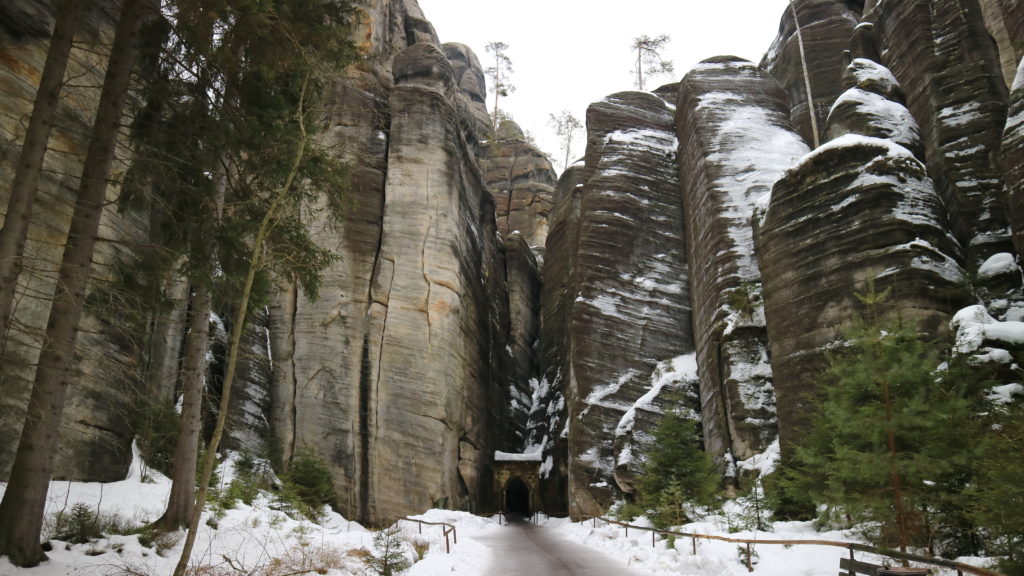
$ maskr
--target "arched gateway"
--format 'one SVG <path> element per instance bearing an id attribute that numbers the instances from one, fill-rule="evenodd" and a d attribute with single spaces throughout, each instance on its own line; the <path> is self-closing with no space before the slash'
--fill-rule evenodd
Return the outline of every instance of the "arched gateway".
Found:
<path id="1" fill-rule="evenodd" d="M 509 514 L 516 514 L 528 516 L 541 509 L 539 493 L 539 483 L 541 459 L 541 453 L 518 454 L 496 451 L 494 466 L 494 493 L 500 497 L 501 512 Z"/>

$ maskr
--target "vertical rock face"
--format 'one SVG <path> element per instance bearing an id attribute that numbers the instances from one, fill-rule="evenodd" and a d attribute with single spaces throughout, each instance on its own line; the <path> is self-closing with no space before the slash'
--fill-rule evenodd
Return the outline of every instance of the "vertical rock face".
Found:
<path id="1" fill-rule="evenodd" d="M 843 53 L 848 47 L 850 35 L 859 22 L 863 2 L 847 0 L 797 0 L 795 4 L 800 33 L 798 37 L 793 11 L 787 8 L 781 19 L 779 34 L 762 61 L 761 66 L 773 74 L 788 94 L 792 119 L 800 134 L 808 144 L 814 142 L 804 70 L 805 62 L 813 99 L 816 121 L 820 138 L 831 105 L 842 90 L 840 82 L 845 64 Z M 803 54 L 799 45 L 802 38 Z"/>
<path id="2" fill-rule="evenodd" d="M 507 280 L 509 326 L 507 349 L 494 351 L 499 354 L 507 352 L 510 362 L 507 372 L 510 387 L 513 436 L 500 447 L 508 451 L 527 446 L 527 430 L 529 415 L 534 403 L 530 380 L 536 381 L 539 374 L 539 361 L 537 347 L 540 329 L 541 280 L 537 260 L 532 249 L 521 234 L 513 234 L 505 240 L 505 267 L 504 274 Z"/>
<path id="3" fill-rule="evenodd" d="M 560 388 L 568 401 L 568 488 L 571 514 L 579 515 L 603 512 L 619 492 L 632 488 L 615 481 L 642 454 L 632 452 L 632 438 L 643 433 L 628 416 L 637 410 L 658 410 L 651 402 L 639 402 L 651 389 L 651 372 L 658 363 L 692 351 L 686 267 L 674 158 L 676 144 L 670 107 L 660 97 L 645 93 L 619 93 L 590 106 L 587 116 L 588 138 L 585 169 L 563 179 L 545 267 L 544 321 L 564 322 L 568 332 L 552 336 L 560 341 L 548 346 L 547 374 L 556 389 Z"/>
<path id="4" fill-rule="evenodd" d="M 35 370 L 72 209 L 107 60 L 103 47 L 109 47 L 115 25 L 108 11 L 97 7 L 84 11 L 65 77 L 75 79 L 64 89 L 46 155 L 28 235 L 24 268 L 19 281 L 12 331 L 4 336 L 0 405 L 0 479 L 6 479 L 16 449 Z M 77 348 L 80 375 L 68 390 L 54 475 L 59 478 L 108 481 L 122 478 L 131 460 L 132 418 L 137 391 L 133 386 L 140 379 L 139 346 L 144 338 L 128 333 L 120 311 L 106 305 L 114 262 L 133 259 L 129 246 L 144 243 L 148 232 L 147 221 L 136 213 L 119 213 L 114 203 L 119 193 L 115 185 L 109 187 L 94 262 L 93 283 L 90 289 L 90 307 L 83 318 Z M 0 139 L 0 211 L 6 205 L 49 42 L 53 21 L 53 7 L 51 2 L 6 3 L 0 9 Z M 117 182 L 127 165 L 127 150 L 120 147 L 111 177 Z"/>
<path id="5" fill-rule="evenodd" d="M 354 166 L 354 207 L 340 232 L 312 220 L 318 241 L 343 257 L 325 275 L 320 300 L 311 303 L 292 288 L 285 288 L 272 306 L 271 330 L 275 371 L 271 397 L 273 438 L 284 463 L 299 449 L 310 447 L 331 463 L 339 500 L 346 516 L 377 522 L 437 504 L 471 507 L 485 502 L 490 456 L 497 441 L 512 434 L 500 410 L 508 405 L 510 378 L 495 376 L 510 366 L 509 319 L 505 261 L 494 231 L 494 204 L 484 188 L 476 160 L 478 129 L 472 94 L 483 92 L 476 57 L 452 44 L 446 51 L 456 56 L 457 85 L 452 63 L 433 41 L 406 48 L 384 67 L 393 72 L 393 82 L 381 80 L 382 69 L 355 70 L 338 80 L 327 137 Z M 399 36 L 392 21 L 393 47 L 420 37 L 424 30 L 415 12 L 407 9 L 405 28 L 416 34 Z M 515 285 L 517 300 L 536 289 L 527 272 Z M 535 327 L 522 318 L 516 336 L 530 339 Z M 372 19 L 365 23 L 373 43 L 382 23 Z M 532 346 L 515 342 L 520 356 Z M 520 259 L 510 258 L 517 272 L 522 272 Z M 390 16 L 403 12 L 398 5 Z"/>
<path id="6" fill-rule="evenodd" d="M 503 236 L 518 232 L 538 255 L 543 255 L 549 228 L 549 216 L 552 208 L 556 175 L 548 158 L 533 145 L 527 142 L 520 128 L 514 122 L 506 121 L 499 127 L 496 137 L 487 143 L 483 163 L 486 184 L 494 198 L 497 209 L 496 215 L 499 233 Z"/>
<path id="7" fill-rule="evenodd" d="M 234 391 L 230 399 L 228 419 L 225 426 L 225 434 L 222 445 L 225 449 L 247 451 L 254 454 L 266 453 L 265 444 L 269 431 L 268 414 L 273 372 L 269 344 L 269 312 L 264 310 L 253 315 L 242 337 L 241 352 L 237 369 L 238 378 L 246 384 Z"/>
<path id="8" fill-rule="evenodd" d="M 370 311 L 376 330 L 372 338 L 378 362 L 371 370 L 368 404 L 369 517 L 378 521 L 463 496 L 479 498 L 479 489 L 457 473 L 460 440 L 486 456 L 489 452 L 484 432 L 488 423 L 483 419 L 488 382 L 488 342 L 478 338 L 487 323 L 487 304 L 480 280 L 493 272 L 482 259 L 484 250 L 480 222 L 491 214 L 481 214 L 481 195 L 486 194 L 476 163 L 459 129 L 453 98 L 452 70 L 444 54 L 431 44 L 416 44 L 396 58 L 394 66 L 396 85 L 390 101 L 393 113 L 384 209 L 384 232 L 371 292 L 374 301 Z"/>
<path id="9" fill-rule="evenodd" d="M 1005 206 L 1001 198 L 1003 182 L 997 154 L 1006 117 L 1007 92 L 997 47 L 987 32 L 978 0 L 880 0 L 864 18 L 873 24 L 882 62 L 905 89 L 907 106 L 920 125 L 929 175 L 949 208 L 949 217 L 957 238 L 965 250 L 968 268 L 974 270 L 991 255 L 1012 249 Z"/>
<path id="10" fill-rule="evenodd" d="M 492 131 L 490 116 L 486 108 L 486 84 L 482 67 L 476 55 L 465 44 L 453 43 L 445 43 L 442 47 L 446 56 L 452 64 L 455 82 L 474 122 L 473 130 L 476 134 L 475 142 L 481 140 Z"/>
<path id="11" fill-rule="evenodd" d="M 752 218 L 758 203 L 766 201 L 775 180 L 809 150 L 790 124 L 786 98 L 773 77 L 749 62 L 731 57 L 706 60 L 685 76 L 680 88 L 676 118 L 679 141 L 679 164 L 693 307 L 693 323 L 700 380 L 701 410 L 707 451 L 720 455 L 730 453 L 738 459 L 747 459 L 771 442 L 775 435 L 775 405 L 761 297 L 761 275 L 754 251 Z"/>
<path id="12" fill-rule="evenodd" d="M 1017 64 L 1024 56 L 1024 3 L 1019 0 L 980 0 L 986 28 L 998 46 L 1000 59 L 1000 66 L 1007 86 L 1011 86 L 1016 76 Z"/>
<path id="13" fill-rule="evenodd" d="M 577 163 L 564 171 L 558 182 L 542 271 L 540 345 L 541 377 L 534 395 L 533 408 L 529 417 L 527 445 L 541 446 L 545 453 L 546 473 L 542 474 L 542 487 L 545 509 L 557 513 L 566 513 L 568 509 L 568 431 L 566 397 L 569 377 L 571 333 L 569 320 L 575 295 L 573 273 L 580 226 L 580 214 L 585 166 Z"/>
<path id="14" fill-rule="evenodd" d="M 1003 164 L 1005 171 L 1006 193 L 1014 235 L 1014 244 L 1018 254 L 1024 253 L 1024 58 L 1022 58 L 1014 81 L 1011 85 L 1010 103 L 1008 116 L 1002 139 Z"/>
<path id="15" fill-rule="evenodd" d="M 851 63 L 849 76 L 862 79 L 840 97 L 832 111 L 826 132 L 837 137 L 808 155 L 775 184 L 758 239 L 764 282 L 765 302 L 779 410 L 779 432 L 785 449 L 798 440 L 808 421 L 809 409 L 819 387 L 816 380 L 826 365 L 824 350 L 841 336 L 861 308 L 855 295 L 869 290 L 892 291 L 884 306 L 933 335 L 944 332 L 952 300 L 963 274 L 955 258 L 960 248 L 944 225 L 944 207 L 920 159 L 911 150 L 921 148 L 914 125 L 900 109 L 898 85 L 885 68 L 867 60 Z"/>
<path id="16" fill-rule="evenodd" d="M 355 39 L 370 57 L 336 76 L 328 102 L 324 140 L 351 169 L 351 207 L 342 226 L 335 228 L 316 218 L 317 206 L 310 207 L 307 222 L 317 243 L 342 257 L 324 272 L 320 298 L 312 303 L 293 286 L 285 286 L 274 296 L 270 309 L 270 343 L 274 362 L 270 401 L 271 446 L 279 464 L 286 466 L 297 450 L 311 449 L 330 463 L 338 501 L 347 517 L 367 519 L 366 495 L 369 490 L 368 418 L 371 371 L 379 366 L 379 317 L 372 315 L 374 278 L 390 269 L 388 263 L 378 259 L 382 238 L 391 110 L 388 103 L 393 86 L 392 63 L 395 56 L 417 41 L 439 42 L 414 0 L 368 0 L 362 3 L 364 17 Z"/>

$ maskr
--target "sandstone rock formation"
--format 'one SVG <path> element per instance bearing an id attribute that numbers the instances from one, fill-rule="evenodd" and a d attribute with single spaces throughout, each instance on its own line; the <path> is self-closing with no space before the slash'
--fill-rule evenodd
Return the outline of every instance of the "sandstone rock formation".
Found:
<path id="1" fill-rule="evenodd" d="M 1013 230 L 1014 245 L 1018 254 L 1024 253 L 1024 58 L 1022 58 L 1015 80 L 1011 85 L 1010 103 L 1007 121 L 1002 137 L 1003 166 L 1005 171 L 1006 194 Z"/>
<path id="2" fill-rule="evenodd" d="M 626 480 L 620 486 L 615 477 L 629 474 L 634 461 L 633 440 L 646 432 L 630 418 L 638 410 L 657 410 L 648 400 L 635 407 L 651 389 L 651 374 L 656 365 L 692 350 L 681 211 L 678 201 L 674 159 L 676 144 L 670 107 L 657 95 L 630 92 L 616 94 L 590 106 L 587 116 L 588 137 L 585 167 L 562 179 L 545 268 L 543 301 L 545 330 L 549 319 L 561 323 L 562 334 L 545 332 L 556 340 L 546 347 L 547 380 L 563 392 L 568 403 L 568 489 L 571 515 L 594 514 L 606 509 L 621 489 L 631 489 Z"/>
<path id="3" fill-rule="evenodd" d="M 856 134 L 890 140 L 912 152 L 919 160 L 924 161 L 925 155 L 919 126 L 905 105 L 902 90 L 896 80 L 887 69 L 873 61 L 865 58 L 854 59 L 848 68 L 843 83 L 848 89 L 837 98 L 828 116 L 824 131 L 824 141 L 828 142 L 846 134 Z"/>
<path id="4" fill-rule="evenodd" d="M 96 6 L 83 12 L 76 38 L 81 42 L 72 50 L 66 76 L 76 80 L 64 89 L 45 160 L 30 228 L 12 330 L 3 338 L 3 392 L 0 401 L 0 479 L 6 478 L 16 449 L 45 326 L 70 217 L 107 58 L 102 50 L 110 45 L 114 24 L 108 11 Z M 134 259 L 129 246 L 145 243 L 148 232 L 147 220 L 136 212 L 119 213 L 113 203 L 119 194 L 115 185 L 107 191 L 108 209 L 104 211 L 96 254 L 90 311 L 84 317 L 76 352 L 81 358 L 79 381 L 69 388 L 54 475 L 60 478 L 109 481 L 122 478 L 131 459 L 132 419 L 142 368 L 138 361 L 142 339 L 126 333 L 120 310 L 108 306 L 115 262 Z M 0 66 L 0 207 L 5 206 L 48 45 L 53 22 L 51 2 L 6 3 L 0 10 L 0 49 L 4 65 Z M 116 181 L 127 167 L 127 150 L 121 145 L 112 178 Z"/>
<path id="5" fill-rule="evenodd" d="M 1011 87 L 1016 76 L 1017 64 L 1024 56 L 1024 4 L 1018 0 L 979 0 L 984 19 L 986 29 L 995 41 L 999 49 L 1000 65 L 1006 85 Z"/>
<path id="6" fill-rule="evenodd" d="M 825 120 L 832 104 L 841 91 L 840 81 L 845 64 L 843 56 L 854 28 L 859 22 L 863 1 L 851 0 L 796 0 L 795 5 L 800 34 L 799 38 L 792 10 L 787 9 L 781 18 L 779 34 L 761 62 L 761 66 L 773 74 L 788 94 L 793 123 L 808 144 L 813 144 L 814 140 L 808 103 L 807 86 L 804 75 L 804 63 L 808 74 L 819 136 L 823 135 Z M 800 44 L 801 37 L 803 44 L 802 52 Z"/>
<path id="7" fill-rule="evenodd" d="M 484 139 L 492 133 L 491 118 L 486 108 L 486 84 L 483 69 L 478 59 L 471 49 L 463 44 L 455 43 L 445 43 L 442 47 L 446 56 L 452 64 L 455 82 L 475 123 L 473 130 L 477 136 L 471 141 L 476 141 Z"/>
<path id="8" fill-rule="evenodd" d="M 860 81 L 840 97 L 829 118 L 826 134 L 843 134 L 809 154 L 777 182 L 757 240 L 764 281 L 765 309 L 779 411 L 779 433 L 785 450 L 798 440 L 808 421 L 809 409 L 819 389 L 819 376 L 826 366 L 824 351 L 839 338 L 863 308 L 855 294 L 890 291 L 881 307 L 933 335 L 943 334 L 964 275 L 956 259 L 961 249 L 944 224 L 944 207 L 921 161 L 910 149 L 921 149 L 913 122 L 898 110 L 903 106 L 887 97 L 898 98 L 899 90 L 884 68 L 869 61 L 854 61 L 849 74 L 880 80 L 870 85 Z M 834 122 L 841 122 L 843 130 L 835 130 Z"/>
<path id="9" fill-rule="evenodd" d="M 996 45 L 986 31 L 978 0 L 879 0 L 863 18 L 873 25 L 882 61 L 904 88 L 908 108 L 919 123 L 926 153 L 928 172 L 949 209 L 949 216 L 955 235 L 965 250 L 968 268 L 974 270 L 991 255 L 1012 249 L 1005 205 L 1001 199 L 1003 182 L 997 156 L 991 152 L 998 150 L 1006 116 L 1007 93 Z"/>
<path id="10" fill-rule="evenodd" d="M 679 167 L 690 274 L 690 285 L 706 449 L 720 457 L 728 453 L 745 460 L 768 445 L 775 437 L 775 401 L 761 298 L 761 277 L 753 241 L 753 217 L 759 202 L 766 202 L 775 180 L 809 150 L 790 124 L 787 100 L 773 77 L 750 62 L 729 56 L 704 61 L 684 77 L 679 93 L 676 123 L 679 140 Z"/>
<path id="11" fill-rule="evenodd" d="M 485 182 L 494 199 L 497 209 L 497 221 L 499 233 L 503 236 L 518 232 L 538 255 L 542 257 L 549 228 L 549 217 L 553 203 L 553 198 L 556 175 L 548 158 L 533 145 L 528 142 L 520 128 L 513 122 L 505 120 L 499 128 L 494 138 L 488 142 L 483 153 L 482 165 L 485 172 Z"/>

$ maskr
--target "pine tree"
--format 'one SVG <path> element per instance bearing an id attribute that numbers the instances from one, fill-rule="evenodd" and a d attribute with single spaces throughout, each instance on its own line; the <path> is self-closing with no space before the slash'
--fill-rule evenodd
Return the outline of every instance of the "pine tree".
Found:
<path id="1" fill-rule="evenodd" d="M 556 134 L 561 138 L 565 156 L 563 165 L 563 169 L 568 169 L 574 135 L 575 131 L 583 127 L 581 121 L 574 116 L 568 110 L 564 110 L 557 115 L 550 113 L 549 124 L 555 128 Z"/>
<path id="2" fill-rule="evenodd" d="M 242 300 L 246 307 L 223 315 L 233 329 L 243 330 L 247 311 L 263 302 L 273 278 L 300 285 L 309 296 L 316 297 L 320 272 L 335 256 L 311 241 L 299 214 L 315 215 L 312 205 L 328 206 L 330 222 L 339 220 L 348 178 L 343 164 L 331 159 L 315 139 L 317 103 L 323 84 L 322 71 L 343 69 L 356 53 L 348 39 L 353 13 L 351 2 L 220 0 L 215 3 L 178 0 L 155 58 L 157 71 L 149 80 L 147 106 L 134 125 L 139 150 L 122 203 L 149 203 L 158 213 L 164 247 L 182 261 L 180 269 L 191 285 L 191 316 L 181 373 L 183 404 L 171 494 L 159 527 L 169 529 L 189 524 L 195 517 L 196 498 L 194 481 L 200 440 L 200 408 L 204 387 L 211 310 L 216 306 L 231 307 Z M 230 395 L 221 390 L 223 406 Z"/>
<path id="3" fill-rule="evenodd" d="M 506 43 L 498 41 L 487 43 L 486 51 L 493 53 L 495 61 L 493 66 L 486 69 L 485 73 L 491 81 L 489 89 L 494 95 L 494 107 L 492 113 L 492 130 L 496 133 L 502 117 L 502 112 L 499 107 L 499 100 L 515 91 L 515 87 L 511 82 L 512 62 L 506 53 L 509 47 Z"/>
<path id="4" fill-rule="evenodd" d="M 53 468 L 53 460 L 67 389 L 74 375 L 75 364 L 74 351 L 85 298 L 109 174 L 132 70 L 136 62 L 137 40 L 143 17 L 156 11 L 156 3 L 151 0 L 126 0 L 120 14 L 77 194 L 69 232 L 58 274 L 57 287 L 51 308 L 24 424 L 6 492 L 0 506 L 0 554 L 6 554 L 14 565 L 26 567 L 36 565 L 46 557 L 39 543 L 46 495 Z"/>
<path id="5" fill-rule="evenodd" d="M 869 309 L 868 320 L 858 320 L 845 335 L 843 347 L 828 355 L 829 367 L 825 374 L 824 396 L 816 409 L 810 433 L 795 450 L 795 464 L 788 469 L 790 491 L 805 491 L 814 502 L 827 504 L 855 522 L 868 522 L 881 527 L 878 533 L 868 535 L 878 543 L 901 548 L 930 546 L 940 510 L 935 505 L 940 496 L 957 503 L 971 456 L 964 431 L 972 429 L 977 385 L 960 374 L 936 371 L 943 362 L 941 347 L 929 341 L 905 323 L 875 315 L 876 304 L 885 298 L 872 290 L 865 299 Z"/>
<path id="6" fill-rule="evenodd" d="M 379 576 L 391 576 L 402 573 L 409 568 L 410 564 L 405 552 L 400 530 L 396 524 L 375 533 L 373 537 L 373 543 L 375 551 L 366 557 L 365 562 Z"/>
<path id="7" fill-rule="evenodd" d="M 66 68 L 84 2 L 80 0 L 64 0 L 56 4 L 56 17 L 54 29 L 26 133 L 6 209 L 6 213 L 0 236 L 0 342 L 6 342 L 14 303 L 17 281 L 22 268 L 22 260 L 36 192 L 50 133 L 56 113 Z M 0 352 L 4 349 L 5 345 L 0 345 Z"/>
<path id="8" fill-rule="evenodd" d="M 636 53 L 636 57 L 634 65 L 634 82 L 637 89 L 641 91 L 645 89 L 647 77 L 662 74 L 671 74 L 674 70 L 673 62 L 661 58 L 661 53 L 670 40 L 669 36 L 664 34 L 654 37 L 644 35 L 634 38 L 631 47 Z"/>
<path id="9" fill-rule="evenodd" d="M 704 451 L 697 422 L 687 418 L 677 410 L 670 410 L 665 413 L 654 432 L 654 442 L 648 453 L 638 498 L 640 504 L 653 512 L 651 519 L 655 525 L 661 527 L 681 525 L 687 521 L 686 508 L 687 504 L 709 505 L 714 502 L 721 480 L 720 472 L 708 453 Z"/>
<path id="10" fill-rule="evenodd" d="M 187 568 L 226 419 L 239 357 L 241 340 L 249 312 L 266 297 L 273 280 L 299 285 L 310 299 L 317 298 L 321 272 L 336 256 L 312 242 L 301 216 L 316 213 L 315 205 L 328 207 L 327 219 L 336 222 L 341 219 L 341 196 L 347 188 L 347 170 L 315 141 L 319 124 L 317 103 L 324 86 L 323 72 L 342 69 L 356 58 L 355 48 L 348 39 L 356 14 L 352 2 L 322 2 L 318 0 L 222 0 L 224 11 L 212 12 L 202 3 L 196 11 L 184 12 L 190 16 L 219 18 L 218 31 L 204 54 L 203 63 L 215 66 L 219 96 L 215 116 L 226 125 L 228 139 L 216 156 L 225 169 L 224 210 L 205 247 L 222 277 L 216 285 L 235 310 L 227 318 L 231 327 L 217 418 L 201 467 L 199 488 L 186 540 L 174 574 L 180 576 Z"/>
<path id="11" fill-rule="evenodd" d="M 978 477 L 970 492 L 971 502 L 970 515 L 983 528 L 987 538 L 986 549 L 989 554 L 1000 557 L 997 569 L 1008 576 L 1024 576 L 1024 483 L 1020 482 L 1024 474 L 1024 460 L 1020 456 L 1024 451 L 1024 400 L 1019 399 L 1006 406 L 990 406 L 986 433 L 982 436 L 979 459 L 975 467 L 978 471 Z"/>

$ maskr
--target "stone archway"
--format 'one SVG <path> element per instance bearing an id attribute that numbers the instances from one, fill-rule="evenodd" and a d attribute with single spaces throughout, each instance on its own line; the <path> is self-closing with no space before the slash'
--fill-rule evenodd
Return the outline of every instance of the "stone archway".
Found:
<path id="1" fill-rule="evenodd" d="M 524 481 L 518 477 L 512 477 L 505 486 L 504 493 L 504 503 L 503 508 L 506 513 L 511 514 L 517 514 L 523 516 L 528 516 L 532 514 L 531 503 L 531 491 Z"/>
<path id="2" fill-rule="evenodd" d="M 522 514 L 527 516 L 542 509 L 540 498 L 540 454 L 512 454 L 500 452 L 495 452 L 493 492 L 500 499 L 500 512 Z"/>

